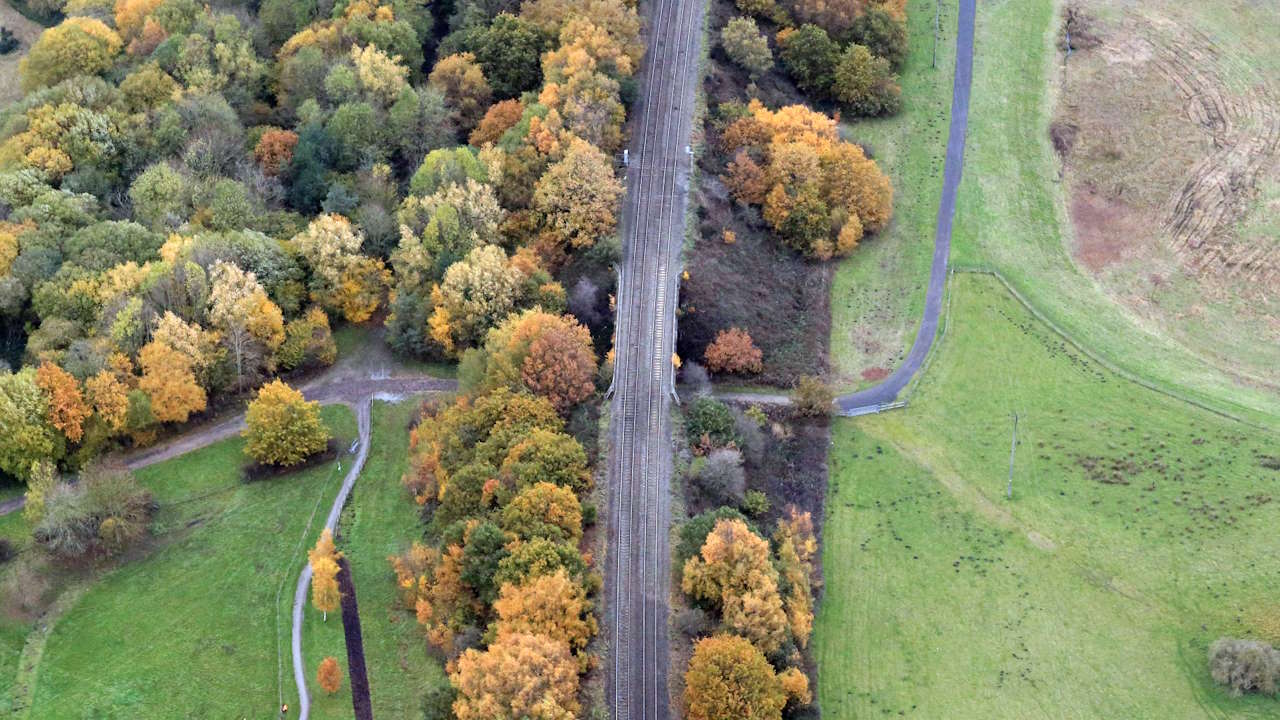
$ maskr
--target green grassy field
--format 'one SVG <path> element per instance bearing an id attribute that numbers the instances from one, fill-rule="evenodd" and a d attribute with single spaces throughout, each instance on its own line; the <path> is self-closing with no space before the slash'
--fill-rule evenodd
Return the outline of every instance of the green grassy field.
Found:
<path id="1" fill-rule="evenodd" d="M 954 278 L 950 329 L 906 410 L 835 424 L 824 548 L 825 594 L 815 636 L 823 714 L 829 718 L 897 717 L 946 718 L 1275 718 L 1280 705 L 1270 699 L 1230 697 L 1209 681 L 1206 646 L 1219 636 L 1262 636 L 1280 642 L 1280 533 L 1280 471 L 1275 470 L 1277 438 L 1143 388 L 1104 370 L 1037 321 L 991 277 L 960 274 Z M 1004 497 L 1009 464 L 1011 413 L 1019 417 L 1013 501 Z"/>
<path id="2" fill-rule="evenodd" d="M 372 418 L 372 449 L 341 519 L 338 546 L 351 563 L 360 614 L 375 717 L 404 718 L 417 716 L 423 690 L 443 673 L 438 662 L 428 658 L 425 637 L 411 613 L 395 609 L 396 585 L 386 557 L 402 552 L 420 533 L 418 510 L 399 482 L 408 460 L 408 425 L 419 405 L 411 400 L 396 404 L 374 403 Z M 304 653 L 313 696 L 312 718 L 351 718 L 352 709 L 346 656 L 340 616 L 331 613 L 328 622 L 323 622 L 320 614 L 308 606 L 304 642 Z M 345 672 L 342 689 L 330 698 L 314 685 L 315 671 L 325 655 L 335 656 Z"/>
<path id="3" fill-rule="evenodd" d="M 900 76 L 905 102 L 903 111 L 898 116 L 845 123 L 841 129 L 847 138 L 866 145 L 892 180 L 895 189 L 893 222 L 884 232 L 863 242 L 850 257 L 840 262 L 834 275 L 831 293 L 831 364 L 838 386 L 850 389 L 872 384 L 876 375 L 863 376 L 864 370 L 896 368 L 910 347 L 922 312 L 936 225 L 936 213 L 941 191 L 947 129 L 949 123 L 957 12 L 955 0 L 940 2 L 940 29 L 936 70 L 933 66 L 934 1 L 912 0 L 907 5 L 912 52 Z"/>
<path id="4" fill-rule="evenodd" d="M 1033 305 L 1087 346 L 1123 368 L 1162 386 L 1274 427 L 1280 414 L 1280 394 L 1235 382 L 1219 369 L 1208 365 L 1168 338 L 1138 323 L 1075 266 L 1065 249 L 1070 230 L 1047 130 L 1058 69 L 1052 43 L 1059 25 L 1056 0 L 984 3 L 977 13 L 974 75 L 964 177 L 958 196 L 952 265 L 973 265 L 998 269 Z"/>
<path id="5" fill-rule="evenodd" d="M 342 480 L 337 461 L 325 463 L 296 474 L 246 484 L 240 480 L 241 442 L 237 437 L 139 471 L 137 476 L 162 506 L 153 527 L 155 549 L 99 579 L 58 621 L 48 639 L 37 673 L 30 718 L 173 718 L 268 717 L 279 704 L 278 687 L 291 699 L 293 686 L 288 657 L 289 612 L 296 576 L 305 561 L 304 542 L 314 536 Z M 328 406 L 322 413 L 344 449 L 355 435 L 354 415 L 344 406 Z"/>

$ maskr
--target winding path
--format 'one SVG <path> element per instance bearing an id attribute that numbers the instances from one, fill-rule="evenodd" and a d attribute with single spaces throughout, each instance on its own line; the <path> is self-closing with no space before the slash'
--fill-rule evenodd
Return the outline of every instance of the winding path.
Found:
<path id="1" fill-rule="evenodd" d="M 976 0 L 960 0 L 951 116 L 944 171 L 944 182 L 936 222 L 935 244 L 923 318 L 907 358 L 882 383 L 867 389 L 838 397 L 835 402 L 840 415 L 851 416 L 876 412 L 896 400 L 900 392 L 913 378 L 926 358 L 936 336 L 945 286 L 956 198 L 962 175 L 972 74 L 975 9 Z"/>

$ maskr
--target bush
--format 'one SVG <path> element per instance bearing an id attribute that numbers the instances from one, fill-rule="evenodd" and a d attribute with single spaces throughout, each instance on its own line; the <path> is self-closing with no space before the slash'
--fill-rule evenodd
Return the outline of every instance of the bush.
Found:
<path id="1" fill-rule="evenodd" d="M 749 515 L 757 518 L 770 510 L 771 504 L 767 496 L 764 492 L 756 490 L 752 490 L 745 493 L 745 497 L 741 503 L 742 510 Z"/>
<path id="2" fill-rule="evenodd" d="M 337 352 L 327 315 L 318 307 L 312 307 L 302 316 L 285 324 L 285 339 L 276 352 L 276 360 L 280 367 L 286 370 L 316 368 L 330 365 L 335 361 Z"/>
<path id="3" fill-rule="evenodd" d="M 812 24 L 806 24 L 795 30 L 782 31 L 779 35 L 780 59 L 788 74 L 801 90 L 820 99 L 829 96 L 834 78 L 833 72 L 840 55 L 839 45 L 821 28 Z"/>
<path id="4" fill-rule="evenodd" d="M 773 57 L 766 37 L 761 33 L 754 20 L 746 17 L 738 17 L 729 21 L 721 32 L 721 44 L 731 61 L 748 71 L 751 78 L 755 79 L 773 67 Z"/>
<path id="5" fill-rule="evenodd" d="M 687 608 L 678 612 L 675 617 L 675 626 L 679 632 L 689 638 L 694 639 L 708 635 L 715 629 L 714 623 L 706 611 L 700 608 Z"/>
<path id="6" fill-rule="evenodd" d="M 732 373 L 758 373 L 763 370 L 762 351 L 755 345 L 749 333 L 737 327 L 733 327 L 719 331 L 714 340 L 705 350 L 704 357 L 708 368 L 713 372 Z"/>
<path id="7" fill-rule="evenodd" d="M 875 56 L 865 45 L 851 44 L 841 55 L 835 69 L 832 87 L 833 96 L 855 115 L 870 117 L 896 114 L 901 108 L 901 92 L 888 60 Z"/>
<path id="8" fill-rule="evenodd" d="M 8 563 L 16 554 L 16 552 L 11 541 L 4 538 L 0 538 L 0 563 Z"/>
<path id="9" fill-rule="evenodd" d="M 735 448 L 722 448 L 713 451 L 705 458 L 695 463 L 691 478 L 693 484 L 705 501 L 718 505 L 742 505 L 745 489 L 745 477 L 742 454 Z"/>
<path id="10" fill-rule="evenodd" d="M 685 412 L 686 434 L 691 444 L 698 444 L 707 439 L 713 446 L 722 447 L 736 442 L 737 438 L 733 416 L 728 406 L 721 401 L 708 397 L 702 397 L 691 402 Z"/>
<path id="11" fill-rule="evenodd" d="M 682 393 L 692 397 L 702 397 L 710 394 L 712 390 L 710 377 L 705 367 L 693 361 L 686 361 L 680 369 L 680 382 L 682 389 Z"/>
<path id="12" fill-rule="evenodd" d="M 851 31 L 853 42 L 868 47 L 873 54 L 888 61 L 895 70 L 901 69 L 905 62 L 908 50 L 908 40 L 905 24 L 894 19 L 887 11 L 879 7 L 871 7 L 854 21 Z"/>
<path id="13" fill-rule="evenodd" d="M 1266 643 L 1258 640 L 1220 638 L 1209 647 L 1209 661 L 1211 674 L 1216 683 L 1229 687 L 1233 695 L 1252 693 L 1275 696 L 1280 690 L 1280 651 Z"/>
<path id="14" fill-rule="evenodd" d="M 144 535 L 154 508 L 150 494 L 139 486 L 131 473 L 120 466 L 92 465 L 82 470 L 79 484 L 59 483 L 44 495 L 44 514 L 32 533 L 35 541 L 52 553 L 66 559 L 77 559 L 96 553 L 111 555 L 122 551 Z"/>
<path id="15" fill-rule="evenodd" d="M 834 392 L 818 376 L 804 376 L 798 380 L 792 395 L 792 401 L 795 412 L 802 416 L 815 417 L 829 417 L 834 411 Z"/>
<path id="16" fill-rule="evenodd" d="M 429 686 L 424 694 L 421 706 L 423 720 L 454 720 L 452 705 L 457 695 L 455 688 L 447 679 L 442 678 Z"/>
<path id="17" fill-rule="evenodd" d="M 19 46 L 20 42 L 7 27 L 0 26 L 0 55 L 6 55 L 16 50 Z"/>

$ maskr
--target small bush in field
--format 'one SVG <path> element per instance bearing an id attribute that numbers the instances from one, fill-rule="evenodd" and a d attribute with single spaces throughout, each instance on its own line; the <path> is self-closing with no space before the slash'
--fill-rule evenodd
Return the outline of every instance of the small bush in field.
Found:
<path id="1" fill-rule="evenodd" d="M 1211 674 L 1215 682 L 1228 687 L 1234 695 L 1253 693 L 1274 696 L 1280 691 L 1280 651 L 1266 643 L 1258 640 L 1220 638 L 1209 647 L 1209 659 Z"/>

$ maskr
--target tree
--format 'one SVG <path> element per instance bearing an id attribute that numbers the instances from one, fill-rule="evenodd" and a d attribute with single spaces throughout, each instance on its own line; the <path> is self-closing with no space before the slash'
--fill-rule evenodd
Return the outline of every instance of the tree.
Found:
<path id="1" fill-rule="evenodd" d="M 839 59 L 840 47 L 822 28 L 812 24 L 803 24 L 798 29 L 779 31 L 778 40 L 781 60 L 786 71 L 803 91 L 820 99 L 829 97 L 834 79 L 834 69 Z"/>
<path id="2" fill-rule="evenodd" d="M 92 412 L 85 400 L 76 379 L 68 372 L 45 360 L 36 371 L 36 382 L 47 397 L 49 417 L 51 424 L 60 431 L 72 442 L 79 442 L 83 435 L 83 424 Z"/>
<path id="3" fill-rule="evenodd" d="M 572 319 L 563 323 L 550 326 L 533 340 L 522 363 L 521 376 L 524 383 L 534 393 L 547 397 L 559 411 L 566 412 L 574 406 L 590 397 L 595 391 L 594 381 L 597 365 L 588 330 Z"/>
<path id="4" fill-rule="evenodd" d="M 253 272 L 246 272 L 233 263 L 218 260 L 211 273 L 212 284 L 209 296 L 209 319 L 212 325 L 222 333 L 223 341 L 234 360 L 238 386 L 243 388 L 247 379 L 256 377 L 258 373 L 271 370 L 271 354 L 284 340 L 283 317 L 279 307 L 272 302 Z"/>
<path id="5" fill-rule="evenodd" d="M 763 370 L 762 353 L 754 344 L 750 335 L 740 328 L 733 327 L 719 331 L 713 341 L 705 350 L 704 359 L 708 368 L 715 372 L 736 373 L 758 373 Z"/>
<path id="6" fill-rule="evenodd" d="M 542 78 L 540 60 L 548 45 L 546 36 L 533 24 L 524 19 L 508 13 L 500 13 L 478 36 L 470 47 L 483 71 L 484 76 L 492 88 L 494 97 L 502 100 L 519 97 L 523 93 L 537 88 Z"/>
<path id="7" fill-rule="evenodd" d="M 355 70 L 359 84 L 365 96 L 377 101 L 383 107 L 393 104 L 407 85 L 409 69 L 402 64 L 400 56 L 390 56 L 371 45 L 363 48 L 352 46 L 350 53 L 350 58 Z"/>
<path id="8" fill-rule="evenodd" d="M 507 131 L 518 123 L 524 115 L 525 106 L 517 99 L 508 99 L 496 103 L 489 107 L 482 119 L 472 132 L 468 141 L 476 147 L 482 147 L 487 144 L 497 142 Z"/>
<path id="9" fill-rule="evenodd" d="M 521 298 L 525 274 L 513 265 L 500 247 L 489 245 L 473 248 L 463 260 L 449 266 L 442 283 L 432 293 L 436 310 L 430 319 L 431 337 L 449 354 L 455 354 L 478 343 L 488 329 L 496 325 L 514 310 Z"/>
<path id="10" fill-rule="evenodd" d="M 142 29 L 146 18 L 160 6 L 163 0 L 116 0 L 114 7 L 114 17 L 116 30 L 125 38 L 131 38 L 137 35 Z"/>
<path id="11" fill-rule="evenodd" d="M 327 622 L 327 613 L 338 608 L 341 596 L 336 577 L 339 570 L 337 561 L 341 554 L 335 547 L 331 530 L 326 527 L 322 531 L 314 548 L 308 552 L 308 558 L 312 571 L 311 585 L 313 606 L 324 614 L 324 618 Z"/>
<path id="12" fill-rule="evenodd" d="M 519 492 L 502 510 L 501 525 L 503 530 L 523 540 L 544 538 L 555 541 L 566 541 L 576 544 L 582 537 L 582 515 L 581 504 L 572 490 L 549 483 L 538 483 Z"/>
<path id="13" fill-rule="evenodd" d="M 246 414 L 246 427 L 242 434 L 245 439 L 244 452 L 256 462 L 269 465 L 288 466 L 303 462 L 307 457 L 324 450 L 330 438 L 330 433 L 320 417 L 319 402 L 306 401 L 301 393 L 277 379 L 261 387 L 256 397 L 249 405 Z"/>
<path id="14" fill-rule="evenodd" d="M 738 17 L 730 20 L 721 31 L 721 44 L 731 61 L 745 69 L 753 80 L 773 68 L 773 57 L 767 39 L 760 31 L 754 20 L 746 17 Z"/>
<path id="15" fill-rule="evenodd" d="M 777 585 L 777 572 L 772 565 L 768 542 L 756 534 L 741 520 L 718 520 L 701 548 L 700 555 L 689 559 L 683 569 L 682 588 L 685 593 L 720 610 L 726 628 L 747 638 L 766 653 L 772 653 L 781 647 L 788 637 L 789 627 Z"/>
<path id="16" fill-rule="evenodd" d="M 590 488 L 590 477 L 585 450 L 577 440 L 566 434 L 536 427 L 517 443 L 511 447 L 501 465 L 500 475 L 518 490 L 540 483 L 551 483 L 580 492 Z"/>
<path id="17" fill-rule="evenodd" d="M 285 324 L 285 339 L 276 352 L 275 357 L 278 365 L 287 370 L 331 366 L 336 359 L 337 349 L 331 331 L 328 317 L 320 307 L 309 307 L 303 315 Z"/>
<path id="18" fill-rule="evenodd" d="M 298 135 L 293 131 L 275 128 L 264 131 L 254 148 L 254 156 L 266 175 L 271 176 L 277 176 L 292 160 L 294 150 L 298 143 Z"/>
<path id="19" fill-rule="evenodd" d="M 492 99 L 492 92 L 482 69 L 472 53 L 461 53 L 448 56 L 438 61 L 428 77 L 428 83 L 444 95 L 446 103 L 458 113 L 460 129 L 467 133 L 476 126 Z"/>
<path id="20" fill-rule="evenodd" d="M 892 14 L 882 7 L 872 5 L 854 21 L 850 32 L 853 42 L 865 46 L 875 55 L 888 61 L 893 69 L 900 70 L 905 62 L 909 47 L 905 23 L 894 18 Z"/>
<path id="21" fill-rule="evenodd" d="M 30 526 L 37 526 L 44 517 L 46 498 L 58 481 L 58 476 L 56 468 L 51 462 L 43 461 L 37 461 L 32 463 L 27 482 L 27 490 L 24 496 L 23 517 Z"/>
<path id="22" fill-rule="evenodd" d="M 578 715 L 578 669 L 566 642 L 539 635 L 511 633 L 491 644 L 486 651 L 468 650 L 460 656 L 450 679 L 459 692 L 453 707 L 457 720 L 572 720 Z"/>
<path id="23" fill-rule="evenodd" d="M 802 23 L 813 23 L 839 38 L 843 39 L 856 19 L 873 0 L 786 0 L 794 16 Z"/>
<path id="24" fill-rule="evenodd" d="M 471 589 L 477 599 L 484 605 L 490 605 L 497 595 L 498 588 L 493 579 L 502 559 L 509 554 L 506 548 L 507 538 L 497 525 L 487 521 L 474 523 L 466 530 L 461 555 L 460 580 Z"/>
<path id="25" fill-rule="evenodd" d="M 833 74 L 832 93 L 836 100 L 845 105 L 854 115 L 870 117 L 895 114 L 901 107 L 901 92 L 889 61 L 876 56 L 865 46 L 854 43 L 848 46 L 841 55 Z"/>
<path id="26" fill-rule="evenodd" d="M 318 668 L 317 675 L 317 684 L 327 693 L 332 696 L 337 693 L 341 686 L 343 675 L 342 670 L 335 658 L 331 656 L 326 656 L 321 662 Z"/>
<path id="27" fill-rule="evenodd" d="M 696 444 L 704 440 L 712 445 L 722 447 L 737 441 L 737 433 L 732 413 L 725 403 L 710 397 L 700 397 L 691 402 L 685 411 L 685 424 L 686 434 L 691 444 Z"/>
<path id="28" fill-rule="evenodd" d="M 695 460 L 692 469 L 692 480 L 707 501 L 717 505 L 726 505 L 737 506 L 742 504 L 746 490 L 745 474 L 742 467 L 742 453 L 735 448 L 719 448 L 708 453 L 705 459 Z"/>
<path id="29" fill-rule="evenodd" d="M 104 369 L 85 381 L 85 394 L 94 411 L 112 433 L 122 430 L 128 415 L 128 387 L 113 373 Z"/>
<path id="30" fill-rule="evenodd" d="M 790 667 L 778 675 L 779 682 L 789 702 L 801 706 L 811 704 L 812 696 L 807 675 L 797 667 Z"/>
<path id="31" fill-rule="evenodd" d="M 150 398 L 150 410 L 158 422 L 186 422 L 192 413 L 202 411 L 206 408 L 207 399 L 204 389 L 198 384 L 189 358 L 164 343 L 152 341 L 139 351 L 139 364 L 143 372 L 137 386 Z"/>
<path id="32" fill-rule="evenodd" d="M 545 224 L 560 242 L 576 248 L 590 247 L 614 230 L 622 187 L 614 175 L 612 165 L 602 151 L 584 141 L 575 139 L 571 143 L 563 159 L 549 167 L 537 184 L 533 198 L 533 206 L 542 216 Z"/>
<path id="33" fill-rule="evenodd" d="M 696 645 L 685 678 L 683 702 L 685 717 L 691 720 L 740 720 L 747 717 L 756 720 L 779 720 L 786 701 L 784 689 L 764 655 L 746 639 L 730 635 L 720 635 L 700 640 Z"/>
<path id="34" fill-rule="evenodd" d="M 561 568 L 552 573 L 533 577 L 520 584 L 506 584 L 502 586 L 499 597 L 493 605 L 499 619 L 495 624 L 498 640 L 517 634 L 536 634 L 566 643 L 574 652 L 582 652 L 598 630 L 591 603 L 587 600 L 582 586 L 570 579 L 565 569 Z"/>
<path id="35" fill-rule="evenodd" d="M 120 36 L 99 20 L 85 17 L 70 17 L 58 25 L 43 32 L 19 64 L 23 90 L 30 91 L 43 86 L 54 85 L 63 80 L 78 75 L 94 75 L 102 73 L 111 68 L 123 45 Z"/>
<path id="36" fill-rule="evenodd" d="M 1263 641 L 1231 638 L 1219 638 L 1209 648 L 1209 660 L 1211 675 L 1216 683 L 1229 687 L 1233 695 L 1256 693 L 1274 696 L 1280 693 L 1280 651 Z"/>

